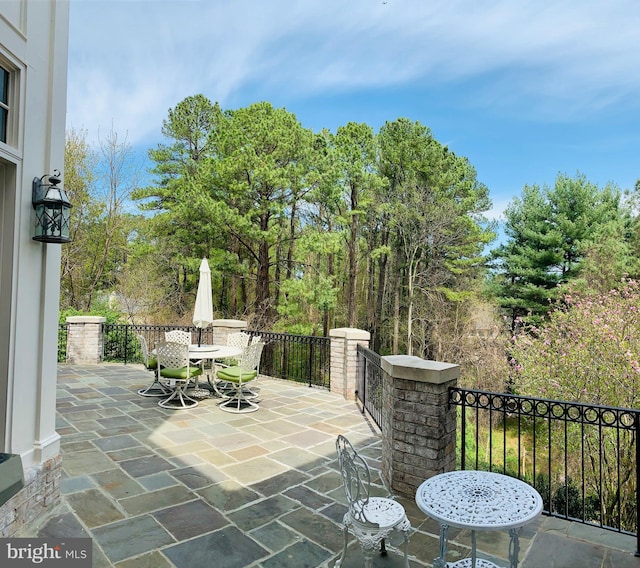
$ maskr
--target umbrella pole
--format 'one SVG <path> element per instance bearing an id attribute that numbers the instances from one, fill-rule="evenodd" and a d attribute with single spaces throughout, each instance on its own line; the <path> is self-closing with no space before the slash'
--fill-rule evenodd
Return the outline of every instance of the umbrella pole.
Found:
<path id="1" fill-rule="evenodd" d="M 202 329 L 200 326 L 198 329 L 198 347 L 202 346 L 201 345 L 201 337 Z"/>

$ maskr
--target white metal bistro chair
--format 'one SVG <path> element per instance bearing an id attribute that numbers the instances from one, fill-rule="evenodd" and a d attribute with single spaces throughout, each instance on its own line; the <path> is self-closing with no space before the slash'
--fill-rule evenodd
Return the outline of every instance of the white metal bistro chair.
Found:
<path id="1" fill-rule="evenodd" d="M 219 367 L 223 367 L 227 368 L 238 364 L 238 357 L 226 358 L 218 359 L 214 365 L 215 367 L 212 371 L 213 379 L 213 383 L 210 379 L 209 383 L 216 395 L 226 398 L 235 391 L 233 384 L 227 381 L 224 381 L 217 378 L 217 371 Z M 251 336 L 244 332 L 236 332 L 227 335 L 227 347 L 231 347 L 237 349 L 244 350 L 250 342 Z"/>
<path id="2" fill-rule="evenodd" d="M 256 383 L 260 376 L 260 366 L 261 356 L 256 369 L 256 377 L 251 383 L 251 384 L 243 389 L 244 395 L 246 399 L 253 399 L 258 398 L 259 394 L 260 386 L 256 387 Z M 253 346 L 258 345 L 262 345 L 261 354 L 262 355 L 264 347 L 266 346 L 266 342 L 264 342 L 260 336 L 252 336 L 249 344 Z"/>
<path id="3" fill-rule="evenodd" d="M 341 557 L 336 561 L 335 568 L 340 567 L 346 555 L 349 533 L 353 534 L 360 543 L 364 557 L 364 568 L 371 568 L 373 564 L 373 555 L 379 544 L 381 555 L 386 555 L 385 541 L 395 530 L 403 533 L 404 563 L 405 568 L 409 568 L 407 550 L 411 524 L 402 505 L 390 497 L 370 497 L 371 486 L 370 472 L 367 464 L 344 436 L 339 435 L 336 441 L 336 448 L 339 466 L 348 503 L 348 509 L 343 518 L 344 545 Z"/>
<path id="4" fill-rule="evenodd" d="M 251 339 L 250 335 L 244 332 L 235 332 L 237 333 L 232 333 L 227 336 L 227 346 L 243 350 L 249 345 Z M 221 365 L 232 366 L 237 363 L 236 358 L 231 358 L 229 359 L 223 359 Z"/>
<path id="5" fill-rule="evenodd" d="M 260 360 L 264 344 L 260 342 L 245 347 L 237 365 L 219 369 L 216 374 L 219 381 L 227 382 L 231 387 L 229 391 L 225 393 L 225 400 L 220 403 L 219 407 L 226 412 L 241 413 L 245 413 L 257 411 L 259 407 L 255 399 L 254 393 L 251 393 L 245 389 L 246 385 L 257 378 Z"/>
<path id="6" fill-rule="evenodd" d="M 227 335 L 227 346 L 244 350 L 250 345 L 261 343 L 265 345 L 261 336 L 257 335 L 252 336 L 244 332 L 238 332 Z M 235 388 L 233 384 L 217 379 L 214 384 L 214 389 L 217 394 L 226 398 L 234 394 Z M 259 377 L 259 362 L 258 364 L 256 377 L 252 382 L 251 388 L 247 386 L 243 388 L 244 399 L 254 399 L 258 397 L 258 393 L 255 386 L 255 382 Z M 232 358 L 221 361 L 220 366 L 225 367 L 233 366 L 238 364 L 238 358 Z"/>
<path id="7" fill-rule="evenodd" d="M 176 330 L 165 331 L 165 341 L 168 342 L 178 343 L 189 346 L 191 343 L 191 333 L 188 331 L 180 330 L 174 329 Z"/>
<path id="8" fill-rule="evenodd" d="M 162 384 L 159 380 L 157 358 L 155 355 L 150 353 L 145 339 L 143 335 L 138 335 L 143 359 L 143 363 L 146 369 L 153 372 L 154 376 L 154 380 L 150 385 L 143 389 L 139 389 L 137 392 L 138 395 L 148 397 L 168 397 L 172 392 L 170 388 Z"/>
<path id="9" fill-rule="evenodd" d="M 191 332 L 189 331 L 174 329 L 175 330 L 165 331 L 165 341 L 190 346 L 192 339 Z M 198 360 L 191 360 L 191 365 L 201 365 L 202 362 Z M 195 380 L 197 389 L 197 377 Z"/>
<path id="10" fill-rule="evenodd" d="M 171 394 L 165 399 L 158 401 L 160 407 L 172 409 L 183 409 L 195 407 L 199 402 L 186 394 L 186 388 L 190 380 L 202 374 L 201 366 L 194 366 L 189 359 L 189 346 L 172 342 L 163 342 L 156 345 L 160 380 L 165 380 L 164 384 L 172 389 Z"/>

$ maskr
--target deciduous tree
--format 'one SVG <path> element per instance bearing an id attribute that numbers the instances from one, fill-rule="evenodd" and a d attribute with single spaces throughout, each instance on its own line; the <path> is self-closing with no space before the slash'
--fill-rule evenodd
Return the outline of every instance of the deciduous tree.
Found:
<path id="1" fill-rule="evenodd" d="M 637 281 L 624 280 L 618 287 L 601 294 L 567 292 L 541 325 L 525 327 L 527 332 L 516 335 L 511 351 L 511 379 L 513 386 L 519 394 L 550 399 L 573 401 L 614 407 L 637 408 L 640 403 L 640 390 L 638 386 L 640 375 L 640 287 Z M 583 443 L 588 458 L 580 463 L 574 463 L 575 470 L 564 473 L 578 478 L 582 473 L 582 467 L 586 468 L 586 480 L 593 493 L 599 495 L 604 515 L 603 521 L 616 527 L 620 518 L 623 527 L 633 527 L 636 520 L 635 493 L 635 452 L 631 451 L 638 442 L 633 431 L 608 428 L 599 429 L 584 427 L 588 420 L 564 433 L 564 443 L 575 444 L 575 452 L 568 454 L 579 456 Z"/>
<path id="2" fill-rule="evenodd" d="M 71 226 L 72 243 L 63 247 L 61 283 L 61 308 L 71 307 L 80 310 L 90 310 L 98 293 L 107 294 L 115 283 L 116 275 L 126 261 L 126 250 L 129 233 L 133 230 L 130 214 L 125 210 L 125 204 L 133 188 L 137 186 L 141 167 L 130 145 L 113 130 L 100 140 L 98 153 L 92 150 L 86 140 L 86 133 L 72 130 L 67 135 L 65 150 L 65 185 L 73 204 Z"/>

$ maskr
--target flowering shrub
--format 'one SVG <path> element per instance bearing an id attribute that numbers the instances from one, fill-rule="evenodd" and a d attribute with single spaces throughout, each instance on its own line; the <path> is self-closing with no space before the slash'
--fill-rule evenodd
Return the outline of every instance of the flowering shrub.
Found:
<path id="1" fill-rule="evenodd" d="M 639 406 L 640 394 L 640 283 L 624 278 L 620 287 L 605 294 L 593 295 L 566 293 L 556 309 L 552 311 L 539 327 L 531 326 L 512 339 L 511 360 L 511 383 L 520 394 L 532 396 L 632 408 Z"/>
<path id="2" fill-rule="evenodd" d="M 530 326 L 511 340 L 510 378 L 513 388 L 520 394 L 536 397 L 618 407 L 637 408 L 640 401 L 640 283 L 625 278 L 618 288 L 599 295 L 567 293 L 558 305 L 538 327 Z M 565 468 L 554 472 L 555 483 L 565 483 L 564 490 L 568 498 L 567 508 L 573 508 L 568 478 L 584 479 L 586 494 L 591 501 L 599 503 L 602 522 L 610 526 L 633 529 L 637 517 L 635 484 L 636 474 L 635 431 L 576 424 L 556 424 L 553 431 L 554 445 L 565 446 L 569 457 Z M 586 516 L 593 513 L 584 510 Z"/>

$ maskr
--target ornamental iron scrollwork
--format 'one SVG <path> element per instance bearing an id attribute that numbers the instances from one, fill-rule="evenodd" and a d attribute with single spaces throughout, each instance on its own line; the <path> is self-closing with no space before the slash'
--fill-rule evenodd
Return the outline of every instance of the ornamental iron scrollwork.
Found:
<path id="1" fill-rule="evenodd" d="M 498 412 L 526 417 L 560 420 L 571 423 L 584 424 L 630 430 L 636 430 L 637 416 L 633 410 L 622 408 L 537 398 L 504 393 L 497 393 L 457 388 L 449 388 L 449 404 L 468 408 Z"/>

